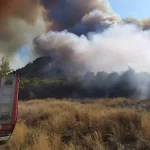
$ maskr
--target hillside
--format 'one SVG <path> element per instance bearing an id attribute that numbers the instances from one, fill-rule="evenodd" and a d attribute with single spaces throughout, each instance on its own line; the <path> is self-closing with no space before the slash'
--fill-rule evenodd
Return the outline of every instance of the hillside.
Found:
<path id="1" fill-rule="evenodd" d="M 149 101 L 132 101 L 129 99 L 117 98 L 119 99 L 99 99 L 92 101 L 90 99 L 83 102 L 75 101 L 77 102 L 72 102 L 68 99 L 63 99 L 59 100 L 53 99 L 35 100 L 24 102 L 19 102 L 19 118 L 15 130 L 13 134 L 13 138 L 8 142 L 8 147 L 11 147 L 11 150 L 75 150 L 134 150 L 150 150 L 150 119 L 149 121 L 150 113 L 150 109 L 144 109 L 144 106 L 150 107 Z"/>
<path id="2" fill-rule="evenodd" d="M 43 56 L 45 57 L 40 57 L 36 59 L 32 62 L 30 62 L 25 66 L 23 68 L 17 69 L 18 70 L 12 72 L 12 74 L 19 74 L 20 77 L 27 78 L 50 78 L 48 77 L 52 78 L 54 77 L 56 78 L 64 75 L 62 74 L 64 73 L 62 73 L 60 64 L 56 63 L 54 65 L 50 56 Z"/>

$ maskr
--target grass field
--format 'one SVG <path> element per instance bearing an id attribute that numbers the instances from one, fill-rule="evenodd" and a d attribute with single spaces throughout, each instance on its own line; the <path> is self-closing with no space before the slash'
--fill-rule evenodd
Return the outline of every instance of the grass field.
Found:
<path id="1" fill-rule="evenodd" d="M 77 101 L 75 103 L 65 99 L 61 100 L 48 99 L 46 100 L 35 100 L 23 102 L 19 102 L 19 116 L 17 124 L 13 134 L 13 138 L 7 143 L 8 147 L 11 147 L 11 150 L 132 150 L 143 150 L 150 149 L 150 114 L 148 109 L 146 109 L 150 104 L 150 102 L 148 101 L 141 102 L 128 100 L 128 99 L 119 98 L 117 99 L 108 99 L 92 100 L 87 100 L 81 103 Z"/>

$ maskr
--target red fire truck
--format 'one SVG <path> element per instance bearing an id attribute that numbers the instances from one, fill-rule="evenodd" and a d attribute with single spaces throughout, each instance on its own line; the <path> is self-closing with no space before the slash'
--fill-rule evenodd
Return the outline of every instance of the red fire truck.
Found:
<path id="1" fill-rule="evenodd" d="M 18 76 L 14 76 L 12 77 L 0 77 L 0 145 L 2 145 L 6 143 L 9 139 L 11 136 L 16 124 L 18 112 L 18 100 L 19 82 L 19 78 Z"/>

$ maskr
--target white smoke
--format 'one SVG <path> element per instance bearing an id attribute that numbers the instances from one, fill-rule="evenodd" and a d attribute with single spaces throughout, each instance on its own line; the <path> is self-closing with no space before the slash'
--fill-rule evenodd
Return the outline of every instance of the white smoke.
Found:
<path id="1" fill-rule="evenodd" d="M 150 30 L 145 31 L 132 24 L 119 24 L 121 25 L 114 24 L 108 29 L 101 33 L 97 32 L 97 33 L 93 32 L 89 33 L 87 37 L 83 35 L 80 37 L 74 34 L 70 33 L 66 31 L 58 32 L 53 32 L 51 31 L 48 33 L 39 37 L 37 41 L 38 41 L 38 45 L 40 49 L 48 52 L 52 50 L 52 49 L 56 49 L 58 53 L 62 54 L 62 51 L 70 51 L 74 54 L 70 57 L 67 57 L 63 55 L 60 57 L 66 57 L 65 61 L 69 61 L 74 60 L 74 63 L 84 62 L 89 70 L 94 72 L 103 71 L 111 72 L 112 71 L 122 71 L 126 70 L 130 66 L 137 71 L 150 71 Z"/>

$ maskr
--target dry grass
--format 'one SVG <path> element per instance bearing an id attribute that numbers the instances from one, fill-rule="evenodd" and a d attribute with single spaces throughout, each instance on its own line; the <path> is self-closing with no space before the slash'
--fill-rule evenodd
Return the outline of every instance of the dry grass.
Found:
<path id="1" fill-rule="evenodd" d="M 129 108 L 119 108 L 118 106 L 123 103 L 130 103 L 130 100 L 121 98 L 110 100 L 96 100 L 92 102 L 88 100 L 83 103 L 77 102 L 71 102 L 68 100 L 54 100 L 50 99 L 44 100 L 36 100 L 24 102 L 19 102 L 19 118 L 15 129 L 13 134 L 13 138 L 8 142 L 9 147 L 11 147 L 11 150 L 127 150 L 143 150 L 150 149 L 150 112 L 137 112 L 133 109 Z M 131 103 L 137 103 L 135 101 Z"/>

